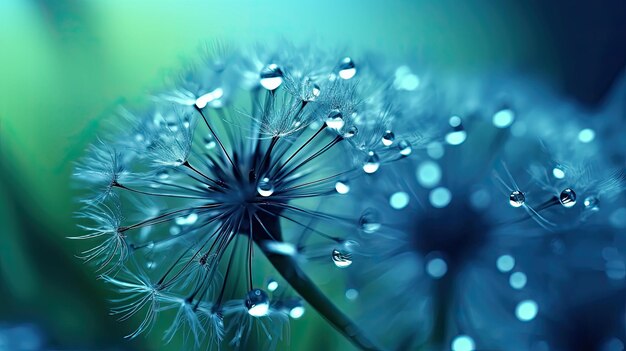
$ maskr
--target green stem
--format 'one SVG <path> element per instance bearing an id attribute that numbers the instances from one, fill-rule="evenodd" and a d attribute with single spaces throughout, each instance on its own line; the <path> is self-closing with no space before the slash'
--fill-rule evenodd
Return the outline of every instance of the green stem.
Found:
<path id="1" fill-rule="evenodd" d="M 292 257 L 268 252 L 264 252 L 267 257 L 274 267 L 299 295 L 311 305 L 322 316 L 337 329 L 356 346 L 363 350 L 379 350 L 363 334 L 361 330 L 344 314 L 324 295 L 300 268 L 298 264 Z"/>

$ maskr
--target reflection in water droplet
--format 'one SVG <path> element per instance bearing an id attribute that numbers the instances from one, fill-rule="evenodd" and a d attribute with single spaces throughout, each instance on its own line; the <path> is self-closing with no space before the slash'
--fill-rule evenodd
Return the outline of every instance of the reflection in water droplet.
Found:
<path id="1" fill-rule="evenodd" d="M 395 136 L 393 132 L 389 130 L 386 130 L 382 137 L 382 142 L 384 146 L 390 146 L 392 145 L 395 138 Z"/>
<path id="2" fill-rule="evenodd" d="M 248 293 L 245 301 L 245 305 L 250 315 L 255 317 L 259 317 L 267 315 L 269 311 L 269 298 L 267 294 L 263 290 L 259 289 L 254 289 L 249 292 Z"/>
<path id="3" fill-rule="evenodd" d="M 345 80 L 351 79 L 355 76 L 357 72 L 356 67 L 353 60 L 349 57 L 345 57 L 339 62 L 338 69 L 338 73 L 339 77 Z"/>
<path id="4" fill-rule="evenodd" d="M 352 256 L 349 252 L 341 251 L 335 248 L 332 252 L 332 259 L 335 265 L 340 268 L 344 268 L 350 266 L 352 263 Z"/>
<path id="5" fill-rule="evenodd" d="M 266 197 L 271 196 L 274 192 L 274 187 L 273 182 L 268 178 L 266 177 L 262 179 L 258 182 L 257 189 L 258 194 L 264 197 Z"/>
<path id="6" fill-rule="evenodd" d="M 283 73 L 281 69 L 278 65 L 274 64 L 270 64 L 263 69 L 260 74 L 260 84 L 266 89 L 272 91 L 278 88 L 282 84 L 283 80 Z"/>
<path id="7" fill-rule="evenodd" d="M 518 190 L 514 190 L 516 191 L 511 192 L 509 199 L 510 201 L 510 205 L 513 207 L 521 207 L 525 202 L 525 197 L 524 193 Z"/>
<path id="8" fill-rule="evenodd" d="M 380 165 L 380 161 L 378 155 L 373 151 L 369 151 L 366 159 L 362 167 L 364 172 L 370 174 L 374 173 L 379 169 Z"/>
<path id="9" fill-rule="evenodd" d="M 559 200 L 562 205 L 567 208 L 573 207 L 576 203 L 576 193 L 570 188 L 565 188 L 561 193 L 559 197 Z"/>

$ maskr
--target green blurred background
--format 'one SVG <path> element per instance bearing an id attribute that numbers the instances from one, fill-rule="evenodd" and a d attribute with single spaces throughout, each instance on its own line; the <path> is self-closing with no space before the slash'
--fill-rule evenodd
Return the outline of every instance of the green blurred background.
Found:
<path id="1" fill-rule="evenodd" d="M 345 52 L 375 51 L 397 61 L 418 60 L 444 71 L 487 72 L 511 70 L 533 75 L 594 109 L 624 65 L 626 36 L 626 2 L 609 0 L 601 6 L 560 1 L 549 2 L 508 0 L 494 1 L 356 1 L 238 1 L 180 0 L 176 1 L 80 0 L 0 0 L 0 325 L 33 322 L 44 332 L 47 345 L 56 349 L 98 349 L 179 350 L 179 345 L 162 346 L 159 333 L 130 342 L 121 340 L 132 326 L 108 315 L 110 292 L 94 278 L 93 271 L 72 256 L 80 249 L 64 237 L 77 234 L 72 215 L 77 194 L 70 181 L 72 163 L 94 139 L 100 123 L 118 104 L 142 98 L 179 68 L 184 60 L 195 58 L 202 43 L 217 40 L 234 45 L 273 43 L 280 39 L 339 49 Z M 310 309 L 303 319 L 291 324 L 291 345 L 293 350 L 352 349 Z"/>

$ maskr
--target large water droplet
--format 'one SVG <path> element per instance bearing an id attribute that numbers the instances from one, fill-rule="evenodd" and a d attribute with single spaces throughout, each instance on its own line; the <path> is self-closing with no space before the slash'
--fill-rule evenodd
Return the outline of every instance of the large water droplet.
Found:
<path id="1" fill-rule="evenodd" d="M 267 294 L 264 290 L 258 289 L 253 289 L 246 295 L 245 305 L 250 315 L 255 317 L 259 317 L 267 315 L 269 311 L 269 298 Z"/>
<path id="2" fill-rule="evenodd" d="M 380 165 L 380 161 L 378 155 L 373 151 L 369 151 L 366 159 L 362 167 L 364 172 L 370 174 L 374 173 L 379 169 Z"/>
<path id="3" fill-rule="evenodd" d="M 335 183 L 335 190 L 340 194 L 346 194 L 350 191 L 350 187 L 348 181 L 346 180 L 340 180 Z"/>
<path id="4" fill-rule="evenodd" d="M 261 71 L 260 76 L 260 84 L 266 89 L 272 91 L 278 88 L 283 82 L 283 73 L 281 69 L 278 65 L 274 64 L 270 64 Z"/>
<path id="5" fill-rule="evenodd" d="M 565 188 L 561 193 L 559 197 L 559 200 L 562 205 L 567 208 L 573 207 L 576 203 L 576 193 L 570 188 Z"/>
<path id="6" fill-rule="evenodd" d="M 405 140 L 400 140 L 397 145 L 400 155 L 404 156 L 408 156 L 411 154 L 412 150 L 410 143 Z"/>
<path id="7" fill-rule="evenodd" d="M 349 57 L 345 57 L 339 62 L 338 69 L 338 74 L 340 78 L 347 80 L 353 78 L 356 74 L 357 72 L 355 64 L 353 60 Z"/>
<path id="8" fill-rule="evenodd" d="M 593 196 L 589 196 L 585 198 L 583 203 L 586 210 L 591 211 L 598 211 L 599 209 L 599 200 L 597 197 Z"/>
<path id="9" fill-rule="evenodd" d="M 326 124 L 329 128 L 337 130 L 341 129 L 344 125 L 345 123 L 343 118 L 343 114 L 338 110 L 334 109 L 329 112 L 329 113 L 325 121 Z"/>
<path id="10" fill-rule="evenodd" d="M 516 191 L 511 192 L 509 199 L 510 201 L 510 205 L 513 207 L 521 207 L 525 202 L 525 197 L 524 193 L 518 190 L 514 190 Z"/>
<path id="11" fill-rule="evenodd" d="M 381 225 L 380 219 L 380 215 L 376 209 L 372 208 L 366 208 L 363 212 L 359 219 L 359 225 L 361 229 L 364 233 L 371 234 L 375 232 L 380 229 Z"/>
<path id="12" fill-rule="evenodd" d="M 335 265 L 340 268 L 344 268 L 350 266 L 352 263 L 352 254 L 346 251 L 341 251 L 335 248 L 332 252 L 332 259 Z"/>
<path id="13" fill-rule="evenodd" d="M 381 140 L 384 146 L 390 146 L 393 144 L 395 137 L 394 133 L 390 130 L 387 130 L 383 135 Z"/>
<path id="14" fill-rule="evenodd" d="M 266 197 L 271 196 L 274 192 L 274 187 L 273 183 L 269 178 L 265 177 L 260 180 L 257 186 L 257 190 L 258 194 L 264 197 Z"/>

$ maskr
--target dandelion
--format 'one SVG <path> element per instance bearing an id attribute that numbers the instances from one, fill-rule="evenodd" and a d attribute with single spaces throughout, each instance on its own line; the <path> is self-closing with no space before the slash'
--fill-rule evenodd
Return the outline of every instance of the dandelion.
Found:
<path id="1" fill-rule="evenodd" d="M 77 167 L 76 175 L 93 191 L 99 191 L 95 198 L 84 199 L 85 207 L 77 217 L 97 225 L 80 224 L 90 233 L 74 238 L 92 241 L 96 246 L 85 251 L 82 258 L 95 262 L 104 273 L 102 279 L 122 293 L 113 312 L 124 321 L 143 314 L 139 327 L 127 336 L 133 338 L 152 329 L 158 317 L 164 314 L 173 315 L 173 322 L 163 336 L 167 343 L 178 334 L 192 348 L 230 346 L 239 349 L 248 348 L 249 337 L 258 333 L 266 336 L 268 350 L 276 348 L 289 319 L 299 319 L 306 309 L 299 299 L 268 292 L 255 278 L 256 256 L 259 250 L 303 299 L 362 349 L 375 349 L 353 322 L 328 300 L 301 268 L 315 245 L 338 246 L 346 241 L 340 234 L 356 220 L 333 208 L 340 206 L 348 210 L 352 205 L 335 190 L 337 182 L 356 177 L 362 173 L 342 144 L 357 134 L 357 130 L 347 131 L 354 121 L 353 112 L 364 107 L 359 106 L 368 96 L 353 84 L 344 83 L 358 75 L 355 62 L 342 60 L 339 66 L 320 64 L 306 56 L 262 51 L 252 58 L 221 52 L 212 60 L 208 59 L 190 69 L 171 91 L 154 94 L 152 106 L 144 110 L 122 109 L 124 127 L 101 144 Z M 350 257 L 347 253 L 336 255 L 346 265 Z M 369 117 L 384 119 L 382 111 Z"/>

